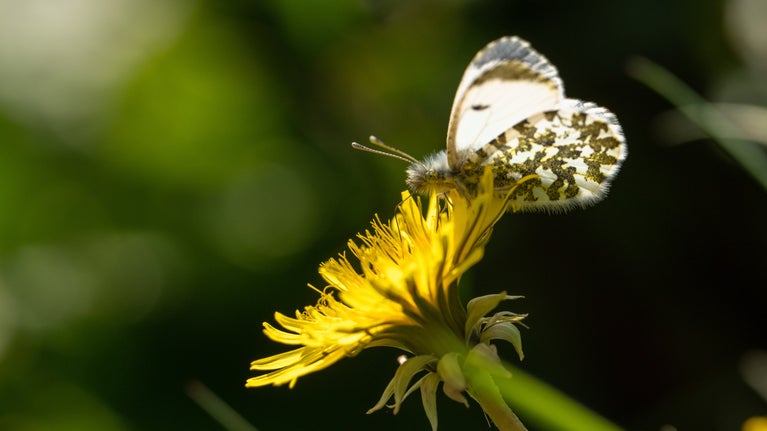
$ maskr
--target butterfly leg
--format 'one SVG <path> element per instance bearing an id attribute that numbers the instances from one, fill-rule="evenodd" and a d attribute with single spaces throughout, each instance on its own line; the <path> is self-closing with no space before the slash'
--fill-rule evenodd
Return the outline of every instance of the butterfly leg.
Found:
<path id="1" fill-rule="evenodd" d="M 515 212 L 519 209 L 519 206 L 514 203 L 516 201 L 510 200 L 515 191 L 521 186 L 526 183 L 533 180 L 540 179 L 540 176 L 536 174 L 530 174 L 525 176 L 514 182 L 514 183 L 508 190 L 504 192 L 503 200 L 506 201 L 510 209 Z"/>

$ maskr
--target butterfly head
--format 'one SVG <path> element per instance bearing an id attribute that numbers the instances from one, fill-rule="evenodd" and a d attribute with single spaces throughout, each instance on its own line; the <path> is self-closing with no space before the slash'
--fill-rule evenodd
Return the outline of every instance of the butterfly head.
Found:
<path id="1" fill-rule="evenodd" d="M 407 170 L 407 177 L 406 182 L 412 191 L 422 195 L 426 195 L 432 192 L 443 193 L 453 188 L 456 188 L 455 178 L 448 164 L 447 155 L 446 151 L 442 151 L 427 157 L 423 162 L 418 161 L 411 164 Z"/>

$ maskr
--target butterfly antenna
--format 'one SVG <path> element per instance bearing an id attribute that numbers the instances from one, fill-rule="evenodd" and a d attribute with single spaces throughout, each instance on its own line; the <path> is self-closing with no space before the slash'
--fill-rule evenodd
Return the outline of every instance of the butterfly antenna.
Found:
<path id="1" fill-rule="evenodd" d="M 405 152 L 396 148 L 387 145 L 377 137 L 371 135 L 369 138 L 370 143 L 373 145 L 388 151 L 386 154 L 392 155 L 395 154 L 406 160 L 410 163 L 420 164 L 421 162 L 417 159 Z"/>
<path id="2" fill-rule="evenodd" d="M 375 149 L 370 148 L 362 145 L 356 142 L 351 143 L 352 148 L 359 150 L 381 155 L 401 160 L 407 163 L 413 163 L 413 160 L 410 159 L 397 154 L 387 152 Z"/>
<path id="3" fill-rule="evenodd" d="M 369 138 L 371 144 L 387 150 L 394 153 L 398 154 L 414 163 L 420 163 L 420 161 L 409 154 L 403 151 L 393 147 L 387 145 L 377 137 L 371 135 Z"/>

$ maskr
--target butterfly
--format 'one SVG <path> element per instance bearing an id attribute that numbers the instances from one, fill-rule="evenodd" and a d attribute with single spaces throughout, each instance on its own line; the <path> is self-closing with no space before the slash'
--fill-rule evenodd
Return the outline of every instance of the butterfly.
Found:
<path id="1" fill-rule="evenodd" d="M 465 70 L 454 99 L 447 132 L 447 148 L 420 161 L 404 152 L 386 145 L 375 137 L 370 137 L 371 144 L 386 150 L 380 151 L 353 142 L 354 148 L 398 158 L 408 162 L 406 183 L 415 193 L 426 194 L 432 192 L 443 193 L 455 188 L 469 199 L 476 190 L 480 177 L 488 166 L 492 169 L 495 190 L 508 199 L 509 208 L 518 211 L 542 210 L 556 212 L 590 205 L 602 199 L 627 155 L 627 147 L 622 129 L 615 115 L 608 110 L 593 103 L 567 98 L 557 70 L 545 57 L 533 49 L 527 41 L 515 36 L 507 36 L 494 41 L 478 52 Z"/>

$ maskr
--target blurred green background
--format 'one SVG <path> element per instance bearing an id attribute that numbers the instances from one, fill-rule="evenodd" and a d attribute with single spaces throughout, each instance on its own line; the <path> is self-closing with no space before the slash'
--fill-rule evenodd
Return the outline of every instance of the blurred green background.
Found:
<path id="1" fill-rule="evenodd" d="M 419 158 L 443 147 L 451 101 L 465 66 L 477 50 L 500 35 L 523 36 L 558 67 L 571 97 L 595 101 L 617 113 L 627 136 L 630 154 L 606 201 L 593 208 L 564 215 L 510 214 L 499 223 L 484 259 L 463 281 L 468 296 L 504 291 L 527 298 L 509 305 L 515 312 L 530 313 L 523 336 L 527 359 L 518 365 L 627 429 L 734 430 L 749 416 L 766 414 L 767 404 L 752 387 L 766 375 L 752 372 L 767 346 L 767 193 L 714 143 L 668 111 L 674 107 L 626 73 L 627 60 L 639 54 L 666 67 L 711 101 L 767 105 L 767 8 L 762 0 L 528 1 L 219 0 L 0 0 L 0 430 L 218 430 L 223 428 L 186 394 L 190 381 L 204 384 L 260 430 L 429 429 L 417 394 L 396 417 L 389 412 L 363 414 L 377 400 L 396 368 L 396 350 L 374 349 L 299 381 L 296 387 L 244 389 L 250 360 L 286 350 L 262 336 L 260 323 L 317 301 L 306 283 L 321 284 L 316 265 L 343 250 L 346 240 L 366 227 L 374 212 L 390 217 L 405 185 L 402 162 L 353 151 L 348 144 L 373 134 Z M 486 429 L 479 406 L 467 409 L 439 395 L 440 430 Z"/>

